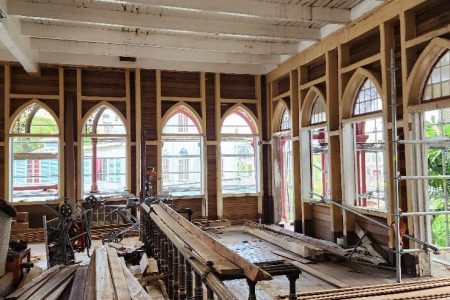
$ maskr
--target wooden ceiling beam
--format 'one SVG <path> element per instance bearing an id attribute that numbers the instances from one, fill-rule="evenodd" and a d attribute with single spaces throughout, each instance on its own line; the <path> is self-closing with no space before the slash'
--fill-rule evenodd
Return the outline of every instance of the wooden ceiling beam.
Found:
<path id="1" fill-rule="evenodd" d="M 98 43 L 47 39 L 43 39 L 31 38 L 31 44 L 32 48 L 39 51 L 69 53 L 80 54 L 89 54 L 103 56 L 112 56 L 118 59 L 120 56 L 155 59 L 179 61 L 188 61 L 220 63 L 237 64 L 266 64 L 275 65 L 280 62 L 278 55 L 263 55 L 249 54 L 231 53 L 211 52 L 187 49 L 174 49 L 155 47 L 136 46 Z"/>
<path id="2" fill-rule="evenodd" d="M 143 46 L 180 49 L 185 49 L 220 52 L 254 54 L 279 55 L 291 55 L 297 53 L 297 44 L 293 43 L 278 43 L 258 41 L 251 41 L 232 39 L 224 39 L 200 37 L 190 37 L 177 35 L 159 34 L 149 33 L 145 31 L 130 31 L 116 30 L 105 28 L 97 28 L 63 25 L 65 24 L 40 24 L 32 22 L 22 22 L 22 35 L 29 37 L 76 41 L 104 43 L 123 45 Z"/>
<path id="3" fill-rule="evenodd" d="M 249 37 L 262 38 L 266 37 L 280 40 L 285 39 L 294 41 L 297 40 L 318 40 L 320 37 L 320 30 L 313 28 L 307 28 L 295 26 L 287 26 L 264 24 L 248 22 L 225 21 L 212 19 L 206 19 L 172 16 L 161 14 L 153 14 L 105 9 L 101 9 L 96 6 L 79 7 L 44 3 L 35 3 L 18 0 L 8 2 L 10 14 L 22 18 L 26 18 L 42 20 L 59 20 L 67 22 L 80 23 L 88 24 L 93 26 L 98 25 L 106 25 L 118 27 L 126 27 L 152 29 L 156 32 L 170 32 L 182 34 L 189 34 L 210 35 L 228 37 Z"/>
<path id="4" fill-rule="evenodd" d="M 188 12 L 193 10 L 198 11 L 205 12 L 213 16 L 217 15 L 222 16 L 240 16 L 252 18 L 256 18 L 285 21 L 313 22 L 336 23 L 345 23 L 350 21 L 350 11 L 346 9 L 322 7 L 313 7 L 291 4 L 258 1 L 252 0 L 210 0 L 206 1 L 202 0 L 191 0 L 187 1 L 181 0 L 97 0 L 97 2 L 152 6 L 164 9 L 172 9 L 183 10 Z"/>

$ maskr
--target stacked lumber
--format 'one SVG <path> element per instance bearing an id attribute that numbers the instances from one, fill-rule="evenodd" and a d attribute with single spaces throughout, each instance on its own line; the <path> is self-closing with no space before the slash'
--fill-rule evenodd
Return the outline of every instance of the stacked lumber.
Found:
<path id="1" fill-rule="evenodd" d="M 74 279 L 79 270 L 84 268 L 74 265 L 65 267 L 62 265 L 57 265 L 45 271 L 6 297 L 7 300 L 13 299 L 28 300 L 56 300 L 62 298 L 64 294 L 70 291 Z"/>
<path id="2" fill-rule="evenodd" d="M 145 291 L 137 279 L 133 275 L 127 267 L 124 259 L 119 257 L 116 249 L 105 245 L 96 248 L 95 250 L 89 266 L 89 277 L 86 292 L 89 298 L 74 298 L 69 300 L 81 299 L 114 300 L 152 300 L 151 296 Z"/>
<path id="3" fill-rule="evenodd" d="M 265 225 L 257 223 L 250 221 L 246 221 L 244 225 L 246 229 L 249 233 L 254 234 L 263 239 L 265 239 L 261 236 L 278 236 L 283 239 L 290 238 L 288 239 L 297 243 L 304 245 L 304 247 L 314 249 L 320 249 L 324 252 L 330 253 L 339 256 L 344 257 L 346 254 L 345 250 L 338 245 L 334 243 L 324 240 L 318 239 L 299 233 L 294 232 L 281 227 L 276 225 Z M 285 250 L 293 251 L 289 249 Z"/>
<path id="4" fill-rule="evenodd" d="M 377 299 L 381 300 L 394 299 L 450 299 L 450 278 L 436 278 L 438 279 L 423 280 L 404 283 L 385 284 L 379 285 L 355 287 L 319 291 L 297 294 L 297 300 L 325 299 L 329 300 L 340 299 Z M 279 299 L 287 299 L 289 295 L 278 296 Z"/>
<path id="5" fill-rule="evenodd" d="M 317 260 L 322 260 L 325 256 L 325 252 L 337 253 L 341 256 L 345 256 L 345 251 L 332 243 L 329 245 L 325 242 L 296 233 L 291 232 L 278 226 L 271 226 L 259 224 L 251 221 L 246 221 L 244 225 L 246 232 L 259 238 L 267 241 L 289 251 L 308 259 Z"/>
<path id="6" fill-rule="evenodd" d="M 39 228 L 40 229 L 36 229 L 31 228 L 27 229 L 16 229 L 11 231 L 11 235 L 10 240 L 23 240 L 29 243 L 37 243 L 44 242 L 44 230 Z M 93 240 L 100 240 L 104 238 L 105 234 L 112 230 L 117 230 L 130 226 L 127 224 L 116 224 L 114 225 L 107 225 L 95 227 L 91 228 L 91 236 Z M 126 234 L 126 237 L 136 236 L 140 235 L 138 231 L 131 231 Z"/>

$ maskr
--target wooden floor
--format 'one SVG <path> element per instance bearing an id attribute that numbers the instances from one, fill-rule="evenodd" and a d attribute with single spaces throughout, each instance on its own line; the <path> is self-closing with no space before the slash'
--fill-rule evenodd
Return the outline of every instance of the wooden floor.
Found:
<path id="1" fill-rule="evenodd" d="M 358 286 L 363 286 L 395 283 L 395 272 L 388 270 L 343 261 L 341 262 L 323 261 L 310 264 L 308 266 L 337 279 L 353 287 Z M 242 231 L 242 227 L 238 226 L 234 226 L 226 229 L 209 231 L 213 236 L 220 240 L 226 245 L 233 249 L 237 249 L 245 255 L 254 256 L 255 259 L 260 259 L 266 255 L 268 259 L 274 256 L 273 251 L 286 251 L 276 245 L 269 243 L 247 233 Z M 289 285 L 286 276 L 276 276 L 270 281 L 262 281 L 257 284 L 257 293 L 258 299 L 274 299 L 281 295 L 285 295 L 289 293 Z M 305 273 L 302 273 L 296 283 L 298 293 L 330 289 L 335 289 L 333 285 L 328 284 L 317 278 Z M 233 280 L 225 283 L 239 296 L 245 295 L 247 291 L 247 286 L 245 280 Z M 433 264 L 433 271 L 436 277 L 450 277 L 450 271 L 441 265 Z M 405 277 L 404 282 L 419 280 L 421 279 Z M 245 254 L 245 247 L 252 249 Z"/>
<path id="2" fill-rule="evenodd" d="M 356 263 L 324 261 L 308 264 L 308 266 L 334 277 L 347 284 L 353 287 L 381 284 L 388 284 L 395 283 L 395 273 L 391 271 L 372 267 L 364 266 Z M 208 232 L 232 249 L 249 258 L 255 260 L 273 259 L 276 255 L 272 251 L 286 251 L 275 245 L 262 240 L 243 231 L 241 226 L 233 226 L 224 230 L 215 230 Z M 284 276 L 274 276 L 272 280 L 268 281 L 262 281 L 257 284 L 257 296 L 259 300 L 275 299 L 279 296 L 288 294 L 289 290 L 288 279 Z M 335 289 L 335 287 L 317 278 L 305 273 L 302 273 L 296 283 L 298 293 Z M 245 280 L 232 280 L 225 283 L 233 292 L 237 296 L 241 299 L 246 299 L 248 292 L 247 284 Z M 33 256 L 41 256 L 41 261 L 37 264 L 42 267 L 46 267 L 45 256 L 45 248 L 43 243 L 30 244 Z M 450 271 L 443 266 L 438 264 L 433 264 L 433 272 L 436 277 L 450 277 Z M 76 257 L 84 263 L 89 261 L 88 255 L 82 254 Z M 123 240 L 131 245 L 136 241 L 137 237 L 134 237 Z M 405 282 L 420 280 L 415 278 L 405 278 Z M 101 245 L 101 241 L 94 241 L 93 246 Z"/>

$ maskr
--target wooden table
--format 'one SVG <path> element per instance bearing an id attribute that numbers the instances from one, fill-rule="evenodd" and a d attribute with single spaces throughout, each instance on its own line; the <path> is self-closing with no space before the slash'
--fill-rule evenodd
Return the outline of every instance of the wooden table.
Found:
<path id="1" fill-rule="evenodd" d="M 7 257 L 6 268 L 6 272 L 12 272 L 13 274 L 13 281 L 14 285 L 16 285 L 20 282 L 23 277 L 23 274 L 21 266 L 22 263 L 27 262 L 29 263 L 31 260 L 31 250 L 32 249 L 28 248 L 19 252 L 9 252 Z"/>

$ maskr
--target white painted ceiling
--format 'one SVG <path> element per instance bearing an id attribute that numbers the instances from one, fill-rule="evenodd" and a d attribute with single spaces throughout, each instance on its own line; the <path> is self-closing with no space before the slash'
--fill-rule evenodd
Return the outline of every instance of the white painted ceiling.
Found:
<path id="1" fill-rule="evenodd" d="M 0 52 L 0 60 L 13 60 L 21 62 L 27 71 L 35 72 L 39 63 L 161 69 L 237 73 L 266 74 L 286 59 L 383 3 L 381 0 L 157 0 L 0 0 L 0 7 L 4 13 L 5 18 L 0 19 L 0 39 L 4 47 Z M 119 61 L 120 56 L 136 57 L 136 62 Z"/>

